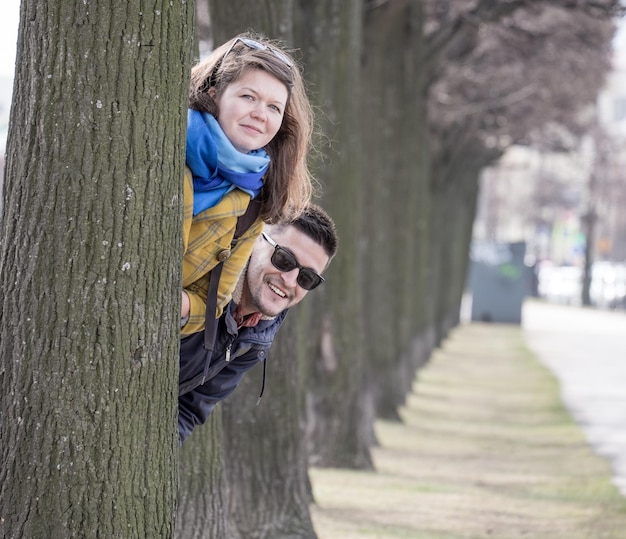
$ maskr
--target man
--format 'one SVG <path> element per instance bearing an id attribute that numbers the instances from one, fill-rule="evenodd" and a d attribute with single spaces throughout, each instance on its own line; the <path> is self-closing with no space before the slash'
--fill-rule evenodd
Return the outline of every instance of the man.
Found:
<path id="1" fill-rule="evenodd" d="M 196 426 L 204 423 L 217 403 L 233 392 L 247 371 L 260 361 L 264 361 L 264 379 L 267 354 L 289 308 L 298 303 L 312 290 L 324 281 L 320 274 L 327 268 L 337 249 L 337 237 L 334 223 L 324 210 L 312 204 L 300 217 L 290 223 L 267 226 L 254 245 L 249 261 L 240 278 L 231 301 L 219 320 L 213 353 L 207 352 L 202 345 L 203 333 L 191 335 L 181 340 L 179 387 L 179 445 L 187 438 Z"/>

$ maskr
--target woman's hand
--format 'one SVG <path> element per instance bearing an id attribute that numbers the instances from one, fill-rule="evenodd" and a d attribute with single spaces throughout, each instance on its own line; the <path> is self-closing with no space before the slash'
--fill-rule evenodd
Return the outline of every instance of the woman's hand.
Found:
<path id="1" fill-rule="evenodd" d="M 182 291 L 181 313 L 181 319 L 185 319 L 188 318 L 190 310 L 190 301 L 188 296 L 186 292 Z"/>

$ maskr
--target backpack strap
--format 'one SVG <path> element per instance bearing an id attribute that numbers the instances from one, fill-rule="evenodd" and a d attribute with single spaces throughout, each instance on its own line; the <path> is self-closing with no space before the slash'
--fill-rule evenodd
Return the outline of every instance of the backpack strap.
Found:
<path id="1" fill-rule="evenodd" d="M 219 282 L 225 259 L 219 262 L 211 271 L 209 278 L 209 285 L 207 295 L 205 317 L 204 342 L 204 348 L 209 352 L 213 351 L 214 344 L 218 325 L 218 321 L 215 317 Z M 260 208 L 260 201 L 253 199 L 249 203 L 245 213 L 238 217 L 235 232 L 230 247 L 231 252 L 235 247 L 241 235 L 245 233 L 256 220 L 259 214 Z"/>

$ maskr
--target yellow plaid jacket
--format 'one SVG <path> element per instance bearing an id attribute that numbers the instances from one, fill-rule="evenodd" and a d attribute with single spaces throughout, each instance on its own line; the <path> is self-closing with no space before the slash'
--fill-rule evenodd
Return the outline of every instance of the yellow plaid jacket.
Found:
<path id="1" fill-rule="evenodd" d="M 190 300 L 190 312 L 189 319 L 181 331 L 184 336 L 204 329 L 207 291 L 209 284 L 209 273 L 219 262 L 217 257 L 220 252 L 230 248 L 238 217 L 246 211 L 250 199 L 249 195 L 238 189 L 231 191 L 215 206 L 193 217 L 193 180 L 191 171 L 186 167 L 184 186 L 183 261 L 182 276 L 184 289 Z M 242 270 L 245 266 L 250 255 L 254 244 L 263 229 L 263 222 L 259 217 L 254 223 L 240 238 L 231 255 L 224 263 L 219 285 L 215 317 L 219 317 L 231 298 L 234 289 Z"/>

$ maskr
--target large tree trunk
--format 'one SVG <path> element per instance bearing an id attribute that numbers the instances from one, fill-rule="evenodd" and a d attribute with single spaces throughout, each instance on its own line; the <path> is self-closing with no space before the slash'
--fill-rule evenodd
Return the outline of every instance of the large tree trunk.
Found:
<path id="1" fill-rule="evenodd" d="M 402 153 L 400 158 L 403 163 L 402 181 L 397 190 L 398 207 L 394 213 L 396 217 L 396 226 L 401 232 L 396 248 L 400 252 L 404 253 L 398 268 L 400 285 L 396 287 L 398 306 L 396 317 L 398 324 L 399 355 L 395 363 L 388 365 L 389 373 L 386 378 L 396 382 L 380 390 L 377 405 L 378 416 L 386 416 L 385 404 L 399 406 L 404 404 L 406 397 L 412 390 L 416 372 L 429 357 L 434 347 L 434 326 L 432 317 L 431 260 L 431 247 L 428 240 L 431 232 L 431 215 L 436 209 L 430 196 L 430 184 L 432 177 L 432 142 L 429 135 L 426 92 L 425 32 L 426 18 L 423 0 L 409 0 L 406 10 L 404 37 L 403 102 L 407 112 L 403 117 Z"/>
<path id="2" fill-rule="evenodd" d="M 415 347 L 415 338 L 428 327 L 429 319 L 426 315 L 430 290 L 427 271 L 429 264 L 427 236 L 430 201 L 428 188 L 430 176 L 423 66 L 422 36 L 424 15 L 421 2 L 414 0 L 378 4 L 369 9 L 365 18 L 365 62 L 362 78 L 369 91 L 363 93 L 363 109 L 368 111 L 364 157 L 369 173 L 364 177 L 367 209 L 364 227 L 368 237 L 363 259 L 366 274 L 364 295 L 377 308 L 364 310 L 367 329 L 365 333 L 368 369 L 376 380 L 376 411 L 379 416 L 391 419 L 398 419 L 398 410 L 411 388 L 416 368 L 425 358 L 426 346 Z"/>
<path id="3" fill-rule="evenodd" d="M 23 1 L 22 5 L 15 90 L 8 141 L 0 258 L 0 501 L 0 536 L 29 539 L 67 537 L 172 537 L 177 473 L 176 399 L 180 268 L 180 244 L 185 106 L 191 47 L 191 5 L 154 1 L 139 8 L 120 0 L 91 3 Z"/>
<path id="4" fill-rule="evenodd" d="M 404 57 L 411 53 L 404 50 L 405 0 L 369 7 L 364 16 L 364 48 L 361 87 L 368 89 L 360 95 L 362 109 L 368 112 L 363 121 L 363 157 L 366 172 L 362 178 L 365 208 L 363 227 L 366 239 L 361 258 L 364 276 L 364 302 L 377 307 L 364 310 L 366 363 L 367 369 L 375 381 L 376 400 L 380 402 L 380 392 L 390 383 L 395 386 L 389 371 L 378 367 L 396 365 L 399 351 L 397 318 L 398 312 L 397 293 L 402 289 L 399 271 L 402 261 L 411 247 L 405 244 L 398 251 L 398 237 L 402 231 L 393 225 L 406 214 L 398 211 L 403 202 L 412 197 L 410 192 L 400 192 L 403 182 L 400 157 L 406 146 L 403 125 L 407 115 L 400 82 L 405 68 Z M 384 411 L 385 418 L 396 417 L 395 404 L 382 409 L 377 402 L 378 411 Z M 392 390 L 393 399 L 397 398 L 398 392 Z"/>
<path id="5" fill-rule="evenodd" d="M 227 500 L 228 486 L 224 471 L 224 455 L 222 435 L 222 409 L 218 406 L 214 411 L 206 424 L 196 429 L 191 437 L 186 440 L 180 452 L 180 478 L 176 534 L 177 539 L 227 538 L 238 539 L 239 537 L 232 521 L 228 516 L 226 500 Z"/>
<path id="6" fill-rule="evenodd" d="M 222 410 L 219 405 L 213 412 L 206 424 L 196 429 L 191 437 L 187 439 L 181 449 L 179 466 L 180 476 L 177 513 L 176 538 L 189 539 L 209 537 L 235 539 L 240 539 L 234 522 L 229 516 L 227 505 L 228 491 L 228 483 L 225 476 L 223 442 Z M 195 53 L 194 64 L 203 56 L 202 51 L 207 54 L 214 47 L 231 37 L 230 30 L 218 17 L 216 29 L 211 25 L 214 5 L 207 0 L 196 1 Z M 215 41 L 214 31 L 220 35 Z M 221 7 L 229 7 L 220 3 Z"/>
<path id="7" fill-rule="evenodd" d="M 318 119 L 324 134 L 331 143 L 325 150 L 325 158 L 315 171 L 324 189 L 322 203 L 336 223 L 340 238 L 339 251 L 328 271 L 328 277 L 323 290 L 315 293 L 313 323 L 301 331 L 321 336 L 315 364 L 309 366 L 308 384 L 310 409 L 316 418 L 311 428 L 312 462 L 319 465 L 358 468 L 371 467 L 370 445 L 372 436 L 372 394 L 367 392 L 364 367 L 362 273 L 361 257 L 364 174 L 361 135 L 362 126 L 360 99 L 362 88 L 360 75 L 363 50 L 362 32 L 363 0 L 325 0 L 317 2 L 299 2 L 295 34 L 298 44 L 304 49 L 309 77 L 320 112 Z"/>
<path id="8" fill-rule="evenodd" d="M 203 520 L 214 531 L 218 522 L 229 531 L 225 536 L 217 532 L 213 537 L 278 538 L 292 537 L 315 538 L 308 507 L 312 499 L 308 477 L 305 440 L 303 432 L 303 392 L 299 386 L 298 358 L 304 356 L 308 341 L 318 342 L 313 332 L 296 333 L 295 328 L 301 306 L 297 306 L 272 348 L 267 366 L 268 384 L 267 393 L 259 407 L 255 406 L 261 385 L 262 365 L 247 374 L 240 387 L 223 405 L 223 430 L 214 425 L 209 435 L 203 433 L 200 439 L 190 440 L 200 450 L 188 452 L 185 446 L 182 456 L 179 518 L 186 520 L 187 511 L 193 509 L 191 519 L 197 528 L 182 523 L 183 529 L 195 534 Z M 235 0 L 229 3 L 211 2 L 209 6 L 211 24 L 210 39 L 218 45 L 240 32 L 253 29 L 275 39 L 281 39 L 292 45 L 291 34 L 293 1 L 249 3 L 244 0 Z M 223 450 L 224 454 L 222 476 L 219 470 Z"/>
<path id="9" fill-rule="evenodd" d="M 432 260 L 435 265 L 433 284 L 436 299 L 434 318 L 436 325 L 438 343 L 446 337 L 450 329 L 459 323 L 460 306 L 466 282 L 472 226 L 474 218 L 477 195 L 479 171 L 493 159 L 491 152 L 487 152 L 471 137 L 466 137 L 466 141 L 458 142 L 453 146 L 442 146 L 442 152 L 433 157 L 435 164 L 432 186 L 432 196 L 436 210 L 432 217 L 432 227 L 435 232 L 431 237 Z M 449 215 L 454 215 L 454 219 L 448 219 Z"/>
<path id="10" fill-rule="evenodd" d="M 315 537 L 309 511 L 312 496 L 308 477 L 306 451 L 302 417 L 303 395 L 298 369 L 298 356 L 305 353 L 307 334 L 298 333 L 298 321 L 307 313 L 298 306 L 290 314 L 270 352 L 266 368 L 266 390 L 261 402 L 256 406 L 262 385 L 263 366 L 259 365 L 248 374 L 237 391 L 224 404 L 224 420 L 226 468 L 229 485 L 229 511 L 242 537 L 249 539 L 310 539 Z"/>

